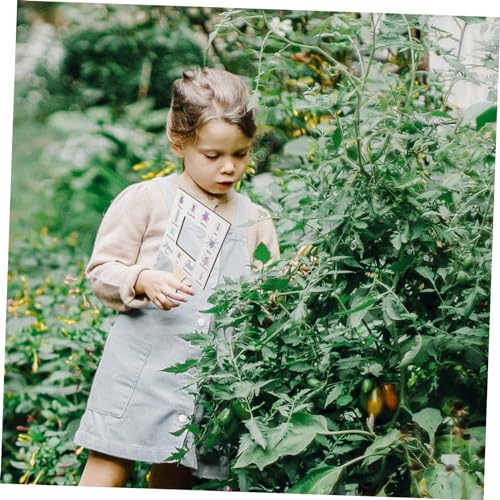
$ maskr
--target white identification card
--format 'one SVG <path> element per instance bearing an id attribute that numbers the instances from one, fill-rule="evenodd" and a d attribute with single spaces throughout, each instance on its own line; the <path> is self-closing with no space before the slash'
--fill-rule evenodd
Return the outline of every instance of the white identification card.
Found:
<path id="1" fill-rule="evenodd" d="M 193 283 L 204 289 L 206 285 L 231 225 L 228 221 L 221 217 L 202 203 L 178 187 L 172 206 L 166 229 L 161 245 L 161 250 L 179 267 L 183 270 Z"/>

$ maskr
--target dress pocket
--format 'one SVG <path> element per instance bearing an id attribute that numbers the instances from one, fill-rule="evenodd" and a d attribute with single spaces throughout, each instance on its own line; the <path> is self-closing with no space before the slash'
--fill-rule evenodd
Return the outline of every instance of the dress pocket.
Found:
<path id="1" fill-rule="evenodd" d="M 109 332 L 101 360 L 95 375 L 87 406 L 89 410 L 119 418 L 123 416 L 151 350 L 152 344 L 127 329 L 117 328 L 117 323 Z M 122 319 L 118 316 L 117 320 Z"/>

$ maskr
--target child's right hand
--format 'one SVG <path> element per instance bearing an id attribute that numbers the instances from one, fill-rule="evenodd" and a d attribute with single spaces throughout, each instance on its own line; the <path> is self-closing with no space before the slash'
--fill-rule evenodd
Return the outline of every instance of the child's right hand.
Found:
<path id="1" fill-rule="evenodd" d="M 160 309 L 165 310 L 169 310 L 180 305 L 178 301 L 183 302 L 187 302 L 187 298 L 177 292 L 183 292 L 190 295 L 194 295 L 191 286 L 178 280 L 172 273 L 164 271 L 154 270 L 143 270 L 139 275 L 136 281 L 134 288 L 137 295 L 145 294 L 149 299 L 153 303 Z"/>

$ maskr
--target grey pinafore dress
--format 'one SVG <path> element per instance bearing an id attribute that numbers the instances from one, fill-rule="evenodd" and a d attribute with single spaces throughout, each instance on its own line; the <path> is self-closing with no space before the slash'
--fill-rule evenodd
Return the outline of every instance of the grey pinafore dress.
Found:
<path id="1" fill-rule="evenodd" d="M 192 447 L 194 437 L 188 430 L 179 436 L 171 435 L 185 425 L 195 413 L 194 385 L 192 380 L 197 368 L 185 373 L 175 374 L 162 371 L 164 368 L 200 355 L 200 349 L 175 335 L 195 331 L 207 333 L 211 325 L 211 314 L 199 312 L 210 307 L 207 299 L 224 277 L 239 278 L 249 272 L 250 258 L 247 245 L 247 234 L 250 200 L 236 192 L 237 202 L 235 216 L 208 281 L 205 290 L 195 290 L 195 296 L 188 296 L 188 301 L 169 311 L 160 310 L 150 302 L 145 307 L 119 313 L 108 334 L 100 363 L 96 372 L 85 411 L 74 439 L 75 443 L 89 449 L 122 458 L 160 464 L 172 453 L 186 444 L 191 448 L 180 463 L 191 468 L 196 476 L 212 479 L 223 479 L 227 473 L 226 459 L 222 456 L 219 465 L 205 464 L 200 460 L 196 449 Z M 176 187 L 168 176 L 154 181 L 159 182 L 169 208 L 174 198 Z M 154 268 L 172 272 L 172 264 L 169 258 L 159 250 Z M 188 224 L 184 238 L 193 238 L 193 243 L 199 239 L 196 226 Z M 198 415 L 203 410 L 199 407 L 195 411 Z"/>

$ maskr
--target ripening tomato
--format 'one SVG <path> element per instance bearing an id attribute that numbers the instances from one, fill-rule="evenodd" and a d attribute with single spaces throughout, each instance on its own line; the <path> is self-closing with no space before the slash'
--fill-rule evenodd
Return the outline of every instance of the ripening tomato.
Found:
<path id="1" fill-rule="evenodd" d="M 381 389 L 384 403 L 385 407 L 392 412 L 396 411 L 399 402 L 397 394 L 394 387 L 392 383 L 387 383 L 382 385 Z"/>
<path id="2" fill-rule="evenodd" d="M 377 387 L 372 390 L 369 396 L 366 403 L 366 410 L 370 416 L 371 413 L 375 418 L 382 412 L 384 404 L 381 388 Z"/>

